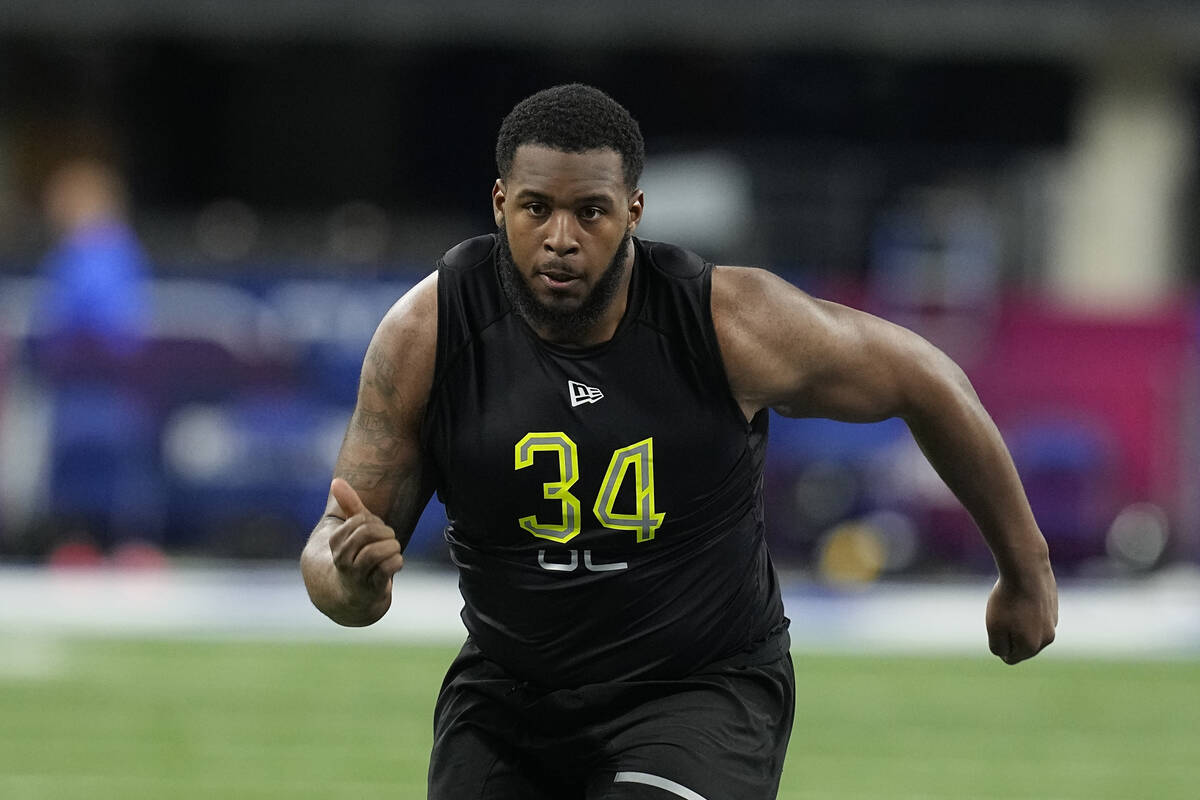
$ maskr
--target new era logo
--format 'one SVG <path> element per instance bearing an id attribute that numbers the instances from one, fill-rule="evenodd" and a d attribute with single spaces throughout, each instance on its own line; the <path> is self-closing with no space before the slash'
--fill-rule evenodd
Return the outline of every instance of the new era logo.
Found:
<path id="1" fill-rule="evenodd" d="M 569 381 L 568 386 L 572 408 L 587 403 L 592 403 L 596 402 L 604 397 L 603 392 L 599 389 L 591 387 L 575 381 Z"/>

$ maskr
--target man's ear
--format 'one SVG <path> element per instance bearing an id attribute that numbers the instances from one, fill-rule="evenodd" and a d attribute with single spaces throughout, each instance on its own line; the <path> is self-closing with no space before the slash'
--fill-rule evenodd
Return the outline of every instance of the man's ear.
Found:
<path id="1" fill-rule="evenodd" d="M 492 200 L 494 216 L 497 227 L 504 225 L 504 212 L 505 190 L 504 184 L 502 178 L 497 178 L 492 190 Z"/>
<path id="2" fill-rule="evenodd" d="M 628 210 L 629 212 L 629 222 L 627 226 L 627 232 L 631 234 L 635 231 L 642 217 L 644 209 L 644 192 L 639 189 L 635 189 L 630 198 Z"/>

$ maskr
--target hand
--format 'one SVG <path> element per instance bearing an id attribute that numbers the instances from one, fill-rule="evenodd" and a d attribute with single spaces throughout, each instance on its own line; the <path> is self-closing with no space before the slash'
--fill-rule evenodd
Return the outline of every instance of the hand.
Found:
<path id="1" fill-rule="evenodd" d="M 1058 620 L 1058 595 L 1053 573 L 1048 561 L 1027 570 L 1017 579 L 1007 579 L 1002 575 L 993 588 L 987 605 L 986 622 L 991 652 L 1011 665 L 1032 657 L 1053 641 Z"/>
<path id="2" fill-rule="evenodd" d="M 404 562 L 400 544 L 392 528 L 365 507 L 355 490 L 342 478 L 333 478 L 331 492 L 342 512 L 344 521 L 329 536 L 329 546 L 338 575 L 352 603 L 356 605 L 371 605 L 390 595 L 393 575 L 401 569 Z"/>

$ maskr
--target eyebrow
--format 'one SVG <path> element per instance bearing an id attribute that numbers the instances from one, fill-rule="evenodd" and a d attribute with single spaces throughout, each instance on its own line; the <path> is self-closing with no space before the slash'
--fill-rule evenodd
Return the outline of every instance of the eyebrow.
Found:
<path id="1" fill-rule="evenodd" d="M 533 201 L 549 203 L 553 202 L 553 198 L 545 193 L 532 189 L 525 188 L 520 190 L 515 198 L 518 202 Z M 574 198 L 573 203 L 577 205 L 598 205 L 609 206 L 614 204 L 613 198 L 605 194 L 590 194 L 578 198 Z"/>
<path id="2" fill-rule="evenodd" d="M 603 194 L 592 194 L 577 199 L 577 202 L 581 204 L 600 205 L 608 205 L 613 204 L 613 199 L 611 196 Z"/>

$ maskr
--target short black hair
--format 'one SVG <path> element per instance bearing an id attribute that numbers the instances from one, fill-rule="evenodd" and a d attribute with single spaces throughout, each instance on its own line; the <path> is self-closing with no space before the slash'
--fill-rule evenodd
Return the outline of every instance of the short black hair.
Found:
<path id="1" fill-rule="evenodd" d="M 500 176 L 505 179 L 509 175 L 516 151 L 523 144 L 538 143 L 561 151 L 574 153 L 607 148 L 621 155 L 626 188 L 632 191 L 639 184 L 645 158 L 644 141 L 637 122 L 622 105 L 601 90 L 583 84 L 573 83 L 545 89 L 525 98 L 512 109 L 501 124 L 496 147 L 496 160 Z"/>

